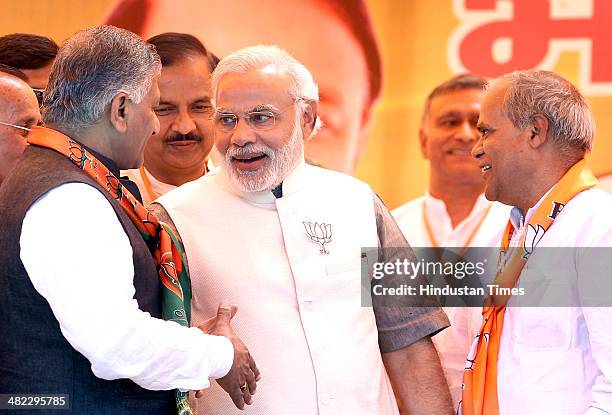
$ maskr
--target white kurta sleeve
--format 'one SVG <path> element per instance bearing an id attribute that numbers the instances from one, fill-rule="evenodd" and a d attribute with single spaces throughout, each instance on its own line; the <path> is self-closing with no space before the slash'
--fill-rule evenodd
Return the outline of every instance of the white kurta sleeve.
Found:
<path id="1" fill-rule="evenodd" d="M 23 222 L 20 243 L 20 257 L 34 287 L 48 302 L 64 336 L 70 344 L 90 361 L 93 373 L 103 379 L 129 378 L 144 388 L 158 390 L 178 388 L 198 390 L 209 386 L 209 378 L 221 378 L 229 371 L 233 360 L 233 346 L 226 337 L 206 335 L 197 328 L 188 328 L 152 317 L 138 308 L 133 281 L 134 274 L 131 244 L 112 207 L 97 189 L 82 183 L 68 183 L 51 190 L 30 207 Z"/>
<path id="2" fill-rule="evenodd" d="M 581 303 L 587 306 L 582 308 L 588 331 L 588 338 L 582 340 L 589 343 L 593 358 L 599 373 L 591 389 L 591 402 L 586 414 L 612 414 L 612 308 L 610 304 L 610 269 L 612 269 L 612 258 L 609 254 L 612 247 L 612 223 L 608 220 L 595 225 L 587 237 L 583 248 L 579 248 L 577 267 L 580 290 L 579 294 Z"/>

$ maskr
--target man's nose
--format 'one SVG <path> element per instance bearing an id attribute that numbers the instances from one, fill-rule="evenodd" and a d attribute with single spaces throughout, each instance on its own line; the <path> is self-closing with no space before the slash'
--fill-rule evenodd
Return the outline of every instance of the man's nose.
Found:
<path id="1" fill-rule="evenodd" d="M 173 129 L 179 133 L 184 135 L 196 129 L 196 124 L 191 116 L 188 111 L 181 110 L 178 113 L 172 125 Z"/>
<path id="2" fill-rule="evenodd" d="M 475 158 L 477 159 L 483 155 L 484 155 L 484 149 L 482 143 L 482 137 L 479 136 L 476 142 L 471 151 L 471 155 Z"/>
<path id="3" fill-rule="evenodd" d="M 474 142 L 479 138 L 479 134 L 475 126 L 467 120 L 462 122 L 462 123 L 459 131 L 457 137 L 460 140 L 466 142 Z"/>
<path id="4" fill-rule="evenodd" d="M 242 118 L 237 120 L 236 126 L 232 132 L 231 142 L 238 146 L 243 146 L 249 143 L 253 143 L 257 141 L 257 136 L 253 128 Z"/>

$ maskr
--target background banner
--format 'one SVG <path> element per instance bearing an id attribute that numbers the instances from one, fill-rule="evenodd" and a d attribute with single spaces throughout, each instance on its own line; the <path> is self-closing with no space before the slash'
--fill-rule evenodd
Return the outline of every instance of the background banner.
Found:
<path id="1" fill-rule="evenodd" d="M 240 47 L 258 43 L 275 43 L 287 49 L 310 68 L 321 89 L 321 115 L 326 124 L 319 137 L 307 145 L 307 155 L 316 163 L 354 174 L 372 185 L 391 209 L 422 194 L 427 188 L 428 170 L 419 148 L 418 134 L 423 102 L 432 88 L 454 74 L 469 71 L 491 77 L 516 69 L 539 68 L 558 72 L 577 85 L 586 96 L 593 110 L 597 125 L 596 143 L 590 162 L 595 174 L 612 173 L 612 117 L 608 116 L 612 102 L 612 28 L 612 2 L 604 0 L 262 0 L 256 3 L 246 0 L 227 0 L 223 2 L 208 0 L 95 0 L 84 2 L 77 0 L 0 0 L 3 12 L 0 16 L 1 34 L 20 32 L 47 35 L 59 43 L 79 29 L 107 21 L 131 29 L 146 38 L 165 31 L 187 32 L 196 35 L 214 52 L 221 57 Z"/>

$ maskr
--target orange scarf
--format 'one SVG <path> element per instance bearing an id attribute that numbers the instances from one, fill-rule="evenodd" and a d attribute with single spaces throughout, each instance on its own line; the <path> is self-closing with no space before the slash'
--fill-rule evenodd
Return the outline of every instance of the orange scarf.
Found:
<path id="1" fill-rule="evenodd" d="M 51 129 L 40 127 L 33 127 L 27 138 L 28 143 L 57 151 L 67 157 L 87 174 L 94 179 L 116 199 L 142 236 L 150 250 L 157 267 L 158 272 L 162 285 L 162 311 L 164 319 L 174 321 L 184 326 L 189 326 L 189 316 L 186 312 L 189 308 L 190 292 L 188 271 L 183 267 L 183 253 L 177 240 L 168 227 L 163 224 L 136 199 L 107 168 L 79 143 L 59 132 Z M 192 414 L 188 401 L 188 396 L 186 392 L 177 391 L 176 397 L 178 414 Z"/>
<path id="2" fill-rule="evenodd" d="M 468 415 L 499 415 L 497 383 L 497 364 L 505 310 L 509 296 L 492 296 L 487 299 L 483 308 L 483 321 L 479 334 L 475 339 L 467 361 L 464 373 L 462 399 L 459 406 L 459 414 Z M 582 159 L 572 166 L 546 196 L 525 228 L 526 232 L 521 238 L 519 245 L 513 251 L 510 247 L 514 226 L 508 221 L 501 243 L 500 257 L 508 260 L 496 276 L 494 284 L 504 288 L 515 288 L 523 268 L 536 245 L 552 224 L 560 211 L 577 194 L 596 185 L 597 181 L 586 165 L 586 161 Z M 475 346 L 475 356 L 473 351 Z"/>

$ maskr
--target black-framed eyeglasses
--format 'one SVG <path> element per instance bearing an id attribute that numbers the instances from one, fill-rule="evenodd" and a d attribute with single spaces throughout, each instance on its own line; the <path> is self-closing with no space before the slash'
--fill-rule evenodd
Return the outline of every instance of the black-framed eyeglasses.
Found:
<path id="1" fill-rule="evenodd" d="M 33 91 L 37 99 L 40 108 L 42 106 L 43 102 L 44 93 L 44 89 L 32 88 Z"/>

